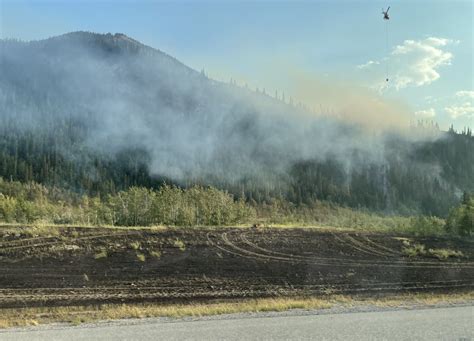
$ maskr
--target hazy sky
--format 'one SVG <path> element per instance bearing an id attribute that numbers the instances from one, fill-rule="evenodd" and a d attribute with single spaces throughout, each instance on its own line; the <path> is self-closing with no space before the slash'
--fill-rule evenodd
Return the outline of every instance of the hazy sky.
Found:
<path id="1" fill-rule="evenodd" d="M 321 87 L 334 90 L 367 89 L 383 99 L 400 102 L 413 112 L 414 117 L 434 119 L 445 129 L 452 122 L 457 129 L 467 126 L 474 128 L 474 79 L 473 26 L 474 8 L 473 1 L 322 1 L 238 1 L 234 0 L 208 1 L 90 1 L 84 0 L 42 1 L 0 0 L 0 38 L 41 39 L 73 31 L 83 30 L 104 33 L 124 33 L 146 44 L 164 51 L 197 70 L 204 68 L 211 77 L 226 81 L 232 78 L 241 84 L 262 88 L 272 94 L 277 90 L 315 107 L 325 100 L 317 96 Z M 381 8 L 391 5 L 389 23 L 382 19 Z M 388 74 L 389 82 L 384 81 Z"/>

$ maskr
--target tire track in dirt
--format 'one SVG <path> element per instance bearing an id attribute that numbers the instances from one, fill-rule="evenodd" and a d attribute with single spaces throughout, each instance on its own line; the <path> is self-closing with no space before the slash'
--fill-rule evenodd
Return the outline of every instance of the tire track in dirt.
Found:
<path id="1" fill-rule="evenodd" d="M 26 244 L 31 245 L 27 243 L 30 242 L 34 242 L 40 240 L 46 240 L 51 239 L 61 241 L 61 237 L 57 235 L 52 235 L 54 236 L 40 236 L 29 238 L 23 238 L 14 240 L 6 241 L 0 241 L 0 249 L 3 247 L 17 246 L 19 244 Z M 88 236 L 92 236 L 96 235 L 96 232 L 92 231 L 92 233 L 85 234 L 83 233 L 82 232 L 82 236 L 86 237 Z"/>
<path id="2" fill-rule="evenodd" d="M 365 250 L 374 255 L 375 256 L 390 257 L 392 256 L 388 253 L 379 251 L 369 245 L 366 244 L 347 234 L 342 235 L 348 242 L 353 244 L 360 248 Z"/>
<path id="3" fill-rule="evenodd" d="M 456 266 L 463 265 L 470 266 L 468 267 L 474 266 L 474 263 L 469 262 L 459 263 L 452 263 L 448 262 L 442 263 L 430 261 L 409 261 L 411 262 L 402 261 L 402 262 L 394 260 L 386 261 L 377 261 L 373 260 L 369 261 L 365 260 L 355 260 L 346 258 L 334 257 L 328 258 L 322 257 L 306 256 L 302 256 L 272 251 L 261 247 L 256 244 L 249 241 L 247 237 L 248 233 L 242 233 L 241 238 L 245 243 L 263 252 L 274 254 L 278 254 L 280 256 L 292 256 L 289 258 L 312 261 L 310 260 L 316 260 L 334 261 L 346 263 L 366 263 L 369 265 L 379 264 L 382 265 L 388 265 L 392 264 L 397 263 L 404 265 L 409 265 L 413 264 L 425 266 L 426 265 L 435 265 L 439 266 L 450 265 Z"/>
<path id="4" fill-rule="evenodd" d="M 33 248 L 47 246 L 52 246 L 64 243 L 60 238 L 59 240 L 48 242 L 32 244 L 7 247 L 0 248 L 0 252 L 16 250 L 28 248 Z M 135 235 L 138 233 L 135 231 L 128 231 L 130 232 L 114 233 L 97 235 L 93 235 L 81 237 L 74 238 L 71 242 L 86 240 L 96 239 L 121 236 Z"/>
<path id="5" fill-rule="evenodd" d="M 347 237 L 339 237 L 337 234 L 333 233 L 332 235 L 334 239 L 341 243 L 342 244 L 347 246 L 359 252 L 373 256 L 380 256 L 380 254 L 367 250 L 366 249 L 362 247 L 362 249 L 357 243 L 353 243 L 349 238 L 349 241 Z"/>
<path id="6" fill-rule="evenodd" d="M 253 251 L 240 247 L 228 238 L 227 232 L 223 232 L 220 236 L 220 238 L 231 250 L 220 245 L 212 241 L 208 232 L 208 238 L 209 242 L 221 250 L 237 256 L 258 260 L 273 260 L 292 263 L 302 262 L 309 263 L 316 265 L 327 266 L 336 266 L 345 267 L 349 266 L 366 267 L 378 267 L 411 268 L 428 268 L 432 269 L 453 268 L 474 268 L 474 263 L 450 263 L 446 262 L 442 263 L 436 262 L 422 262 L 406 261 L 401 262 L 387 261 L 371 261 L 366 263 L 362 260 L 355 260 L 328 258 L 324 259 L 310 257 L 297 258 L 294 256 L 284 256 L 280 253 L 276 256 L 269 255 Z M 352 247 L 356 247 L 349 243 L 345 243 Z M 373 256 L 373 254 L 367 251 L 362 251 L 368 253 Z M 336 236 L 336 239 L 343 241 Z"/>
<path id="7" fill-rule="evenodd" d="M 1 307 L 12 306 L 20 306 L 37 302 L 42 302 L 46 304 L 53 302 L 61 303 L 79 301 L 89 301 L 102 302 L 111 300 L 116 301 L 131 299 L 135 300 L 152 299 L 174 299 L 221 298 L 244 297 L 281 296 L 292 296 L 314 294 L 330 294 L 374 292 L 428 290 L 453 288 L 472 288 L 473 284 L 469 282 L 437 281 L 439 282 L 428 282 L 421 285 L 415 282 L 379 283 L 355 286 L 351 284 L 330 285 L 321 284 L 297 285 L 289 288 L 267 285 L 254 286 L 248 289 L 227 287 L 216 290 L 211 289 L 207 286 L 197 287 L 192 290 L 187 287 L 166 287 L 110 288 L 74 288 L 62 290 L 53 289 L 39 289 L 19 294 L 16 289 L 8 293 L 0 293 L 0 303 Z"/>
<path id="8" fill-rule="evenodd" d="M 380 244 L 374 241 L 368 237 L 364 237 L 364 240 L 368 243 L 382 250 L 384 250 L 390 254 L 394 256 L 398 256 L 402 255 L 402 253 L 398 251 Z"/>
<path id="9" fill-rule="evenodd" d="M 40 246 L 43 259 L 23 259 L 24 254 L 30 254 L 32 245 L 74 243 L 74 235 L 64 229 L 64 236 L 70 239 L 56 241 L 49 239 L 30 241 L 24 247 L 1 255 L 0 274 L 0 307 L 144 302 L 173 300 L 179 302 L 190 299 L 198 301 L 219 298 L 229 298 L 322 295 L 340 293 L 383 294 L 389 292 L 472 290 L 474 285 L 472 257 L 468 246 L 453 240 L 446 240 L 467 255 L 460 262 L 431 260 L 425 258 L 408 259 L 392 253 L 365 240 L 365 234 L 349 234 L 356 242 L 338 235 L 345 243 L 340 242 L 331 233 L 298 229 L 257 231 L 249 229 L 224 228 L 195 230 L 164 230 L 157 233 L 100 229 L 91 236 L 84 229 L 77 240 L 81 250 L 57 254 L 54 247 Z M 113 249 L 105 258 L 95 259 L 96 251 L 107 245 L 127 246 L 132 241 L 140 244 L 139 248 Z M 388 236 L 381 235 L 375 240 L 389 247 L 399 245 Z M 184 251 L 172 245 L 175 240 L 181 240 L 187 246 Z M 423 243 L 442 246 L 444 241 L 425 239 Z M 155 250 L 161 251 L 160 257 L 151 257 L 148 253 Z M 145 254 L 146 260 L 137 259 L 137 252 Z M 365 252 L 354 250 L 361 247 Z"/>
<path id="10" fill-rule="evenodd" d="M 6 295 L 10 292 L 16 293 L 19 292 L 34 293 L 49 292 L 61 292 L 65 295 L 73 294 L 80 291 L 103 292 L 126 291 L 132 291 L 147 290 L 151 291 L 158 290 L 183 290 L 191 288 L 199 289 L 200 288 L 208 288 L 210 283 L 194 284 L 190 283 L 185 286 L 181 285 L 141 286 L 135 286 L 97 287 L 62 287 L 26 288 L 0 289 L 0 295 Z M 474 285 L 470 280 L 446 280 L 444 281 L 432 281 L 424 282 L 423 285 L 451 285 L 455 286 L 458 285 L 462 286 L 467 284 Z M 414 281 L 406 281 L 402 282 L 383 282 L 359 284 L 359 286 L 369 287 L 374 286 L 388 286 L 396 284 L 405 285 L 418 285 L 421 283 Z M 292 287 L 327 287 L 327 284 L 296 284 Z M 353 282 L 346 284 L 331 284 L 331 286 L 338 287 L 345 287 L 354 286 Z M 255 285 L 255 287 L 270 286 L 269 284 L 261 285 Z"/>
<path id="11" fill-rule="evenodd" d="M 272 255 L 286 256 L 297 261 L 305 261 L 320 260 L 332 262 L 339 262 L 347 264 L 360 263 L 364 263 L 370 265 L 374 264 L 374 263 L 383 265 L 388 264 L 393 264 L 393 261 L 377 261 L 359 260 L 355 260 L 346 258 L 334 257 L 322 257 L 314 255 L 310 256 L 303 256 L 284 253 L 273 251 L 263 248 L 252 242 L 247 238 L 247 234 L 243 233 L 241 236 L 242 241 L 246 244 L 253 248 L 265 253 Z M 440 264 L 435 262 L 411 262 L 418 264 Z M 406 264 L 406 262 L 395 262 L 397 263 Z"/>

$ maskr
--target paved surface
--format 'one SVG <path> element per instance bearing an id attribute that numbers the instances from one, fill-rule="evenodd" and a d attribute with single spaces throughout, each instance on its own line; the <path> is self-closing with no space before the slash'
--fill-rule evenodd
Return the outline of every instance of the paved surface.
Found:
<path id="1" fill-rule="evenodd" d="M 191 321 L 176 320 L 166 321 L 153 319 L 94 324 L 72 327 L 50 326 L 0 331 L 0 340 L 29 340 L 69 340 L 191 340 L 463 340 L 461 341 L 474 340 L 473 335 L 474 323 L 473 316 L 474 306 L 427 309 L 348 313 L 317 315 L 278 315 L 271 317 L 259 316 L 247 317 L 241 315 L 237 317 L 195 320 Z"/>

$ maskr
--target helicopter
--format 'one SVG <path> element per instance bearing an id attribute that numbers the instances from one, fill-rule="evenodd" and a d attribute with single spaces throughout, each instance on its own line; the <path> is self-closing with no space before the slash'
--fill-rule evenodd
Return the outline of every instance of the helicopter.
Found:
<path id="1" fill-rule="evenodd" d="M 388 12 L 390 8 L 390 5 L 385 12 L 383 8 L 382 9 L 383 18 L 384 20 L 388 20 L 390 19 L 388 13 Z"/>
<path id="2" fill-rule="evenodd" d="M 388 20 L 390 20 L 388 13 L 390 6 L 388 6 L 387 10 L 385 10 L 382 8 L 383 19 L 387 21 L 387 23 L 388 25 Z M 388 50 L 388 26 L 387 24 L 386 26 L 386 36 L 387 52 Z M 388 65 L 387 68 L 387 73 L 386 82 L 390 81 L 389 80 L 388 75 Z"/>

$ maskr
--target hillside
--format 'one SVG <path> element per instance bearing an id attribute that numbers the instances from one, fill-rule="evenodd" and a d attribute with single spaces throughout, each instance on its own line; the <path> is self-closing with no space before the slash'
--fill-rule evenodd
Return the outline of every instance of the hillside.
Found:
<path id="1" fill-rule="evenodd" d="M 165 181 L 187 187 L 193 184 L 210 184 L 257 202 L 271 202 L 275 197 L 299 205 L 324 200 L 354 207 L 386 212 L 436 214 L 444 217 L 464 191 L 474 191 L 474 138 L 469 131 L 459 134 L 453 131 L 430 134 L 425 138 L 418 132 L 376 132 L 330 117 L 311 114 L 301 107 L 284 103 L 265 94 L 210 79 L 160 51 L 144 45 L 122 34 L 102 34 L 76 32 L 44 40 L 31 42 L 0 41 L 0 177 L 25 182 L 34 181 L 92 195 L 114 193 L 133 185 L 157 188 Z"/>

